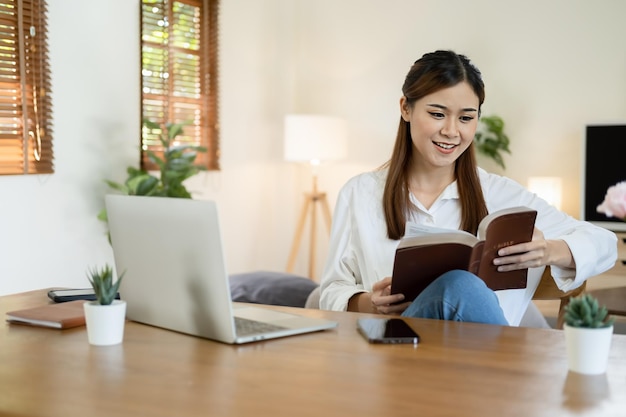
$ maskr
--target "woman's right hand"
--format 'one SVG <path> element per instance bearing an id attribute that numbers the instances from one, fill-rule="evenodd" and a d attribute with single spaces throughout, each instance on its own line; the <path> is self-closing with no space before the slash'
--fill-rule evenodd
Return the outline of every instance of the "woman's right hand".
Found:
<path id="1" fill-rule="evenodd" d="M 404 300 L 404 294 L 391 294 L 391 277 L 387 277 L 382 280 L 377 282 L 373 285 L 371 293 L 369 294 L 372 308 L 376 313 L 383 314 L 400 314 L 409 306 L 411 302 L 399 303 Z"/>

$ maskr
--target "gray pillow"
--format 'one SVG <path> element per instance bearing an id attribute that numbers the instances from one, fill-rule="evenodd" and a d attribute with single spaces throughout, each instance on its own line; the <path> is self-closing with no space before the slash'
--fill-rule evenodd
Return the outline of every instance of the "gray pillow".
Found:
<path id="1" fill-rule="evenodd" d="M 231 297 L 233 301 L 296 307 L 304 307 L 309 295 L 314 289 L 318 287 L 317 283 L 308 278 L 287 273 L 264 271 L 256 271 L 256 272 L 236 274 L 230 275 L 230 281 Z"/>

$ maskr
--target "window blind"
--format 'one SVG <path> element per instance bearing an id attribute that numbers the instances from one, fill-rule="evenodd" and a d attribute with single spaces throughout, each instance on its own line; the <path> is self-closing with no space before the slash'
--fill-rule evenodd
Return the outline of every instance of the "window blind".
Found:
<path id="1" fill-rule="evenodd" d="M 0 4 L 0 174 L 41 174 L 54 172 L 53 161 L 51 110 L 50 72 L 48 62 L 47 31 L 47 6 L 45 0 L 3 0 Z"/>
<path id="2" fill-rule="evenodd" d="M 208 151 L 199 153 L 196 162 L 210 169 L 219 170 L 218 82 L 217 48 L 218 20 L 218 0 L 142 0 L 141 44 L 142 58 L 142 118 L 163 125 L 167 123 L 188 123 L 183 134 L 177 137 L 177 144 L 191 144 L 205 147 Z M 162 156 L 162 147 L 158 137 L 161 132 L 143 127 L 141 137 L 142 169 L 158 169 L 148 158 L 147 149 Z"/>

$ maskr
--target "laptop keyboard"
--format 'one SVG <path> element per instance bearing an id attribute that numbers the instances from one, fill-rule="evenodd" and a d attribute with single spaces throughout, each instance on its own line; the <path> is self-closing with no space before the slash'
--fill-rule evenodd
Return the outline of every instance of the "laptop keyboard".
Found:
<path id="1" fill-rule="evenodd" d="M 288 329 L 285 327 L 271 324 L 239 317 L 235 317 L 235 322 L 236 332 L 237 336 L 244 336 L 281 330 Z"/>

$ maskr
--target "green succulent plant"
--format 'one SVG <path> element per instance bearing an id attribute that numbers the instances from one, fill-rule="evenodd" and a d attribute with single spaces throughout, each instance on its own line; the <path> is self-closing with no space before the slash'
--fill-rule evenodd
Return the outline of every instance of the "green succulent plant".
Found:
<path id="1" fill-rule="evenodd" d="M 123 272 L 115 282 L 113 280 L 113 270 L 108 264 L 101 268 L 93 267 L 88 273 L 88 278 L 96 296 L 97 302 L 101 305 L 110 305 L 116 297 L 124 274 Z"/>
<path id="2" fill-rule="evenodd" d="M 564 322 L 570 327 L 587 328 L 602 328 L 611 326 L 615 319 L 609 316 L 606 307 L 600 306 L 597 299 L 590 294 L 586 293 L 580 296 L 572 298 L 565 308 Z"/>
<path id="3" fill-rule="evenodd" d="M 509 146 L 510 142 L 509 138 L 504 132 L 504 122 L 502 118 L 493 114 L 492 116 L 480 116 L 478 128 L 475 134 L 474 141 L 477 151 L 482 154 L 494 160 L 500 167 L 505 168 L 505 164 L 501 152 L 511 153 Z"/>

